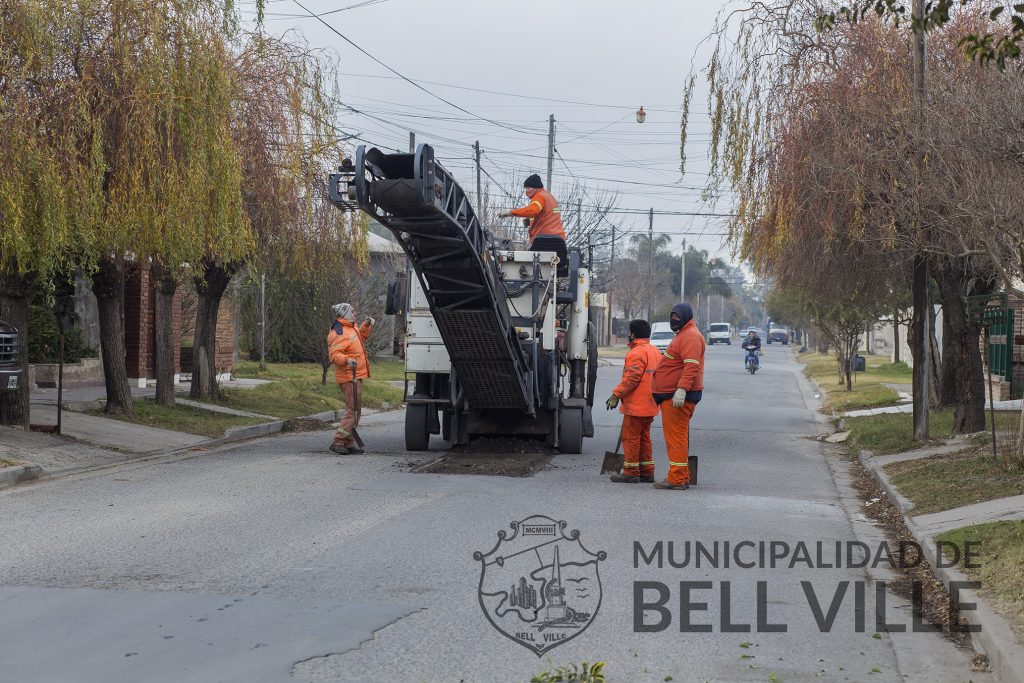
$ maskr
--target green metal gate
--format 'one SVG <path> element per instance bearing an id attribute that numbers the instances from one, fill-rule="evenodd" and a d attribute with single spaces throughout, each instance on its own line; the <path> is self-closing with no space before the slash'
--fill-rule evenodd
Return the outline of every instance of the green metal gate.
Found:
<path id="1" fill-rule="evenodd" d="M 1012 387 L 1013 382 L 1014 310 L 1008 306 L 1007 296 L 1004 292 L 991 295 L 968 297 L 966 301 L 967 314 L 970 319 L 981 324 L 987 331 L 986 361 L 993 375 L 1002 377 L 1004 381 Z"/>

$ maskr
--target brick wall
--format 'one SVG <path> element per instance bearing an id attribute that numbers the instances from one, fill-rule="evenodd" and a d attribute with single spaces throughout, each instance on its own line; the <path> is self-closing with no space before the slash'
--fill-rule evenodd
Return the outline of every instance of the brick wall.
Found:
<path id="1" fill-rule="evenodd" d="M 155 314 L 156 300 L 149 269 L 130 266 L 126 272 L 125 295 L 125 340 L 127 373 L 129 378 L 155 378 Z M 180 344 L 181 334 L 181 310 L 182 294 L 180 286 L 172 301 L 172 323 L 175 373 L 181 372 Z"/>
<path id="2" fill-rule="evenodd" d="M 235 300 L 233 292 L 235 288 L 229 287 L 222 298 L 218 313 L 218 320 L 216 336 L 216 369 L 219 374 L 233 371 L 235 315 Z"/>
<path id="3" fill-rule="evenodd" d="M 148 268 L 141 268 L 130 264 L 126 269 L 125 296 L 125 312 L 124 319 L 127 374 L 129 378 L 146 378 L 153 377 L 155 348 L 154 327 L 154 300 Z"/>

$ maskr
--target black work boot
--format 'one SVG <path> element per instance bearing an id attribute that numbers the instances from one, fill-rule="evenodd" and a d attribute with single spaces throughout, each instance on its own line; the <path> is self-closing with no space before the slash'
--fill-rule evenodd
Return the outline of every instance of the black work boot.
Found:
<path id="1" fill-rule="evenodd" d="M 641 477 L 633 475 L 618 474 L 620 475 L 612 475 L 609 480 L 616 483 L 641 483 Z"/>
<path id="2" fill-rule="evenodd" d="M 347 450 L 349 454 L 365 454 L 365 450 L 357 446 L 349 446 Z"/>
<path id="3" fill-rule="evenodd" d="M 343 445 L 337 443 L 333 443 L 329 448 L 330 451 L 340 455 L 348 455 L 351 451 Z"/>
<path id="4" fill-rule="evenodd" d="M 690 487 L 686 483 L 678 485 L 674 485 L 667 482 L 668 481 L 656 482 L 653 485 L 654 487 L 659 489 L 674 490 L 686 490 Z"/>

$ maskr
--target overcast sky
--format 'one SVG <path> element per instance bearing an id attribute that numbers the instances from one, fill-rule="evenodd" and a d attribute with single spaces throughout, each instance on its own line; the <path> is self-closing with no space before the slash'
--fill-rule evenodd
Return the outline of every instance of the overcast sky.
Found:
<path id="1" fill-rule="evenodd" d="M 701 197 L 707 171 L 708 120 L 704 82 L 699 78 L 691 123 L 686 177 L 679 173 L 679 127 L 682 91 L 696 50 L 696 66 L 705 64 L 710 46 L 698 46 L 711 30 L 720 3 L 694 0 L 444 0 L 298 0 L 316 15 L 352 5 L 363 5 L 322 15 L 323 20 L 383 63 L 471 113 L 462 112 L 390 73 L 315 19 L 307 17 L 295 0 L 267 0 L 266 30 L 276 33 L 299 29 L 312 46 L 334 49 L 342 65 L 339 79 L 345 103 L 353 109 L 339 112 L 339 125 L 378 146 L 407 149 L 409 129 L 435 147 L 437 159 L 471 192 L 475 187 L 471 144 L 479 139 L 484 152 L 483 168 L 498 182 L 490 182 L 489 192 L 504 205 L 513 205 L 498 184 L 521 200 L 522 179 L 532 172 L 546 175 L 548 114 L 556 116 L 556 146 L 565 163 L 555 157 L 554 190 L 574 174 L 591 190 L 618 191 L 620 208 L 677 212 L 711 211 Z M 684 239 L 725 258 L 730 254 L 720 235 L 725 229 L 724 218 L 655 215 L 655 231 L 672 232 L 674 251 Z M 624 229 L 647 229 L 647 215 L 616 215 Z M 244 17 L 254 18 L 255 0 L 240 0 Z M 633 113 L 642 105 L 648 113 L 645 124 L 637 124 Z"/>

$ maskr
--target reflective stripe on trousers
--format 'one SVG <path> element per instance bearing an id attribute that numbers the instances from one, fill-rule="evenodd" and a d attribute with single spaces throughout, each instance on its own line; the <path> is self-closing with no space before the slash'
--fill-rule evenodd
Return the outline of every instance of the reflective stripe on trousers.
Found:
<path id="1" fill-rule="evenodd" d="M 654 417 L 643 417 L 624 415 L 622 427 L 622 442 L 624 457 L 623 474 L 627 476 L 653 476 L 654 472 L 653 449 L 650 432 Z"/>

